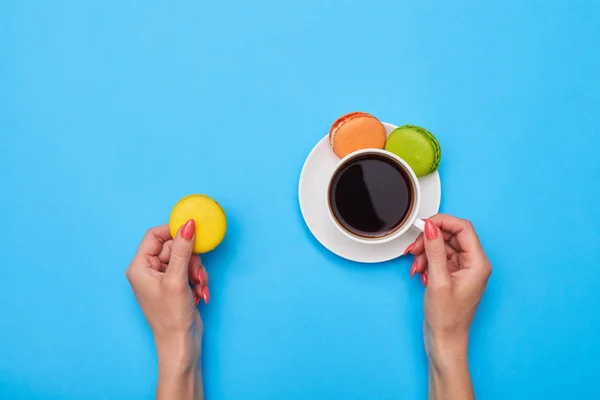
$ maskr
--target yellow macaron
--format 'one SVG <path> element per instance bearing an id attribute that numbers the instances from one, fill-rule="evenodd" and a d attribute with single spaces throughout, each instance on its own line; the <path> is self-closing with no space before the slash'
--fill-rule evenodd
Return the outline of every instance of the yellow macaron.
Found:
<path id="1" fill-rule="evenodd" d="M 173 238 L 177 232 L 188 220 L 193 219 L 195 222 L 195 230 L 194 253 L 205 253 L 210 251 L 217 247 L 222 241 L 225 235 L 227 226 L 227 222 L 225 214 L 220 205 L 214 200 L 208 196 L 201 194 L 192 194 L 181 199 L 174 207 L 171 213 L 169 221 L 169 229 Z"/>

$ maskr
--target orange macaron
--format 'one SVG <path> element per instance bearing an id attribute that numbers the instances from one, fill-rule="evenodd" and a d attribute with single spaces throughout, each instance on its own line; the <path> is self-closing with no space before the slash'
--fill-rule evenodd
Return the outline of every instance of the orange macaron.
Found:
<path id="1" fill-rule="evenodd" d="M 363 149 L 372 148 L 383 149 L 387 137 L 385 128 L 381 122 L 374 116 L 364 112 L 352 112 L 337 119 L 331 127 L 329 135 L 329 141 L 334 153 L 340 158 L 342 158 L 355 151 Z"/>

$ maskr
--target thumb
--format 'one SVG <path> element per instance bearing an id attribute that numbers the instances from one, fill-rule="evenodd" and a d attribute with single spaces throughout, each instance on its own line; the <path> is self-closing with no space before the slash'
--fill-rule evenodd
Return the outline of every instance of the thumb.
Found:
<path id="1" fill-rule="evenodd" d="M 428 276 L 430 284 L 437 285 L 447 285 L 450 281 L 450 277 L 447 265 L 447 257 L 446 248 L 443 236 L 437 227 L 430 220 L 426 220 L 425 223 L 424 237 L 425 237 L 424 243 L 425 251 L 427 258 L 429 271 Z"/>
<path id="2" fill-rule="evenodd" d="M 166 279 L 178 282 L 180 281 L 187 283 L 188 279 L 188 266 L 193 250 L 195 230 L 195 221 L 191 218 L 178 231 L 173 241 L 169 263 L 165 275 Z"/>

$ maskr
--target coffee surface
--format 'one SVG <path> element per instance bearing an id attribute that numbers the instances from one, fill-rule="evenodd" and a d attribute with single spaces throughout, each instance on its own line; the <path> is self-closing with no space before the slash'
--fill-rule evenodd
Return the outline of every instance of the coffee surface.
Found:
<path id="1" fill-rule="evenodd" d="M 333 178 L 330 186 L 329 199 L 333 214 L 339 223 L 348 231 L 356 235 L 371 238 L 382 237 L 393 231 L 403 223 L 412 209 L 413 191 L 409 176 L 403 169 L 388 158 L 381 155 L 367 154 L 350 161 L 339 169 Z"/>

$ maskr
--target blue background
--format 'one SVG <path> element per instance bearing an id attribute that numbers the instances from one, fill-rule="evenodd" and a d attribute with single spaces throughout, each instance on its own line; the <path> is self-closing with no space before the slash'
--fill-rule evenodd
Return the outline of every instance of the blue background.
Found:
<path id="1" fill-rule="evenodd" d="M 595 1 L 378 1 L 230 1 L 11 1 L 0 3 L 0 398 L 151 398 L 155 392 L 156 364 L 152 338 L 125 278 L 125 270 L 146 228 L 166 222 L 172 205 L 183 195 L 200 191 L 215 197 L 226 209 L 231 225 L 224 245 L 204 258 L 211 277 L 212 300 L 201 311 L 205 322 L 204 374 L 207 399 L 421 399 L 426 397 L 426 367 L 421 334 L 423 286 L 408 277 L 409 258 L 378 265 L 362 265 L 336 258 L 314 240 L 302 221 L 297 200 L 298 177 L 305 157 L 338 115 L 355 110 L 365 110 L 391 123 L 424 125 L 438 137 L 443 147 L 443 211 L 473 220 L 495 269 L 471 333 L 470 363 L 477 395 L 483 399 L 558 399 L 600 396 L 597 380 L 600 320 L 600 220 L 599 195 L 600 7 Z"/>

